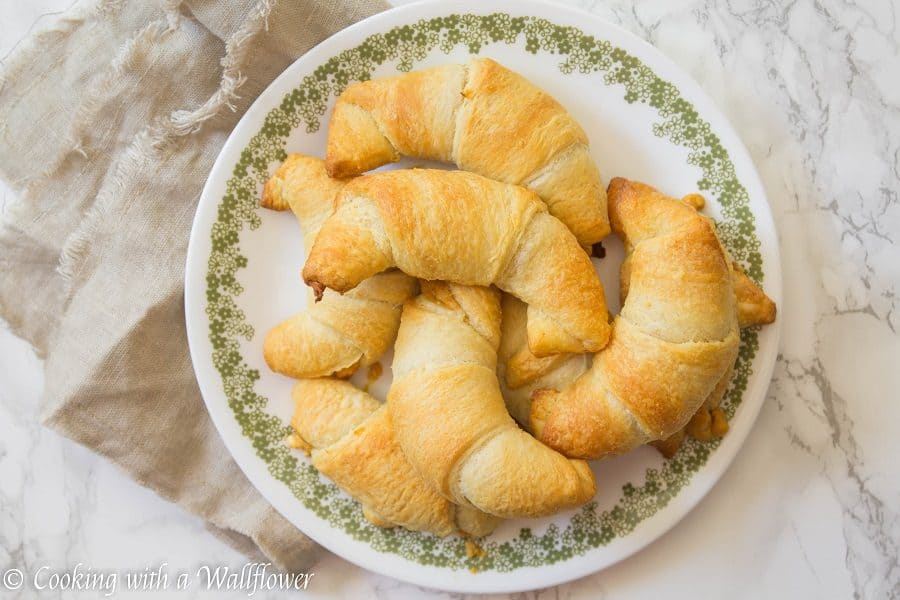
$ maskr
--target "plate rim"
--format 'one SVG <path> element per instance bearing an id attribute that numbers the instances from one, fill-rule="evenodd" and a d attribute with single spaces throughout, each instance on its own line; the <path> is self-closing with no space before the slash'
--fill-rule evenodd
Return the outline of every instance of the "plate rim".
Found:
<path id="1" fill-rule="evenodd" d="M 668 504 L 621 539 L 633 540 L 611 560 L 575 564 L 576 559 L 506 572 L 489 572 L 473 577 L 453 577 L 453 581 L 435 581 L 435 576 L 461 575 L 469 573 L 423 565 L 397 555 L 382 553 L 361 541 L 329 538 L 328 533 L 348 534 L 312 514 L 319 523 L 298 523 L 279 507 L 300 502 L 268 470 L 264 461 L 252 452 L 236 424 L 219 390 L 210 389 L 208 378 L 196 377 L 207 411 L 232 458 L 257 491 L 295 527 L 334 554 L 365 569 L 417 585 L 456 592 L 511 593 L 556 585 L 594 573 L 625 559 L 652 543 L 671 529 L 696 507 L 728 470 L 757 419 L 772 378 L 781 334 L 781 318 L 766 328 L 767 343 L 774 349 L 761 357 L 744 393 L 738 411 L 752 410 L 753 414 L 743 418 L 739 432 L 732 429 L 726 439 L 739 440 L 720 444 L 701 469 L 708 475 L 700 481 L 696 476 Z M 749 196 L 763 201 L 764 214 L 753 213 L 759 240 L 766 232 L 772 243 L 765 248 L 772 260 L 766 262 L 766 292 L 780 305 L 782 301 L 782 280 L 780 247 L 771 206 L 751 156 L 727 118 L 692 77 L 654 46 L 622 27 L 581 9 L 539 0 L 488 0 L 464 9 L 438 0 L 426 0 L 389 9 L 360 21 L 327 38 L 295 60 L 259 94 L 229 134 L 214 163 L 198 203 L 191 229 L 185 268 L 185 320 L 192 363 L 196 376 L 201 369 L 211 369 L 211 360 L 199 352 L 206 344 L 207 320 L 194 317 L 204 313 L 203 293 L 198 293 L 196 269 L 205 269 L 207 255 L 197 256 L 210 227 L 203 228 L 203 212 L 219 206 L 212 189 L 221 175 L 228 179 L 235 159 L 235 146 L 240 150 L 254 130 L 249 125 L 272 107 L 266 92 L 281 85 L 303 61 L 316 65 L 320 53 L 325 60 L 334 54 L 327 47 L 371 28 L 379 30 L 414 21 L 401 17 L 424 9 L 441 8 L 445 14 L 505 12 L 527 13 L 551 10 L 584 24 L 578 26 L 590 35 L 598 29 L 609 28 L 641 50 L 640 57 L 653 56 L 653 71 L 668 82 L 676 81 L 679 92 L 690 100 L 727 148 L 736 172 Z M 346 543 L 366 545 L 371 557 L 346 554 Z M 636 534 L 653 522 L 653 533 Z M 286 495 L 270 488 L 275 482 Z"/>

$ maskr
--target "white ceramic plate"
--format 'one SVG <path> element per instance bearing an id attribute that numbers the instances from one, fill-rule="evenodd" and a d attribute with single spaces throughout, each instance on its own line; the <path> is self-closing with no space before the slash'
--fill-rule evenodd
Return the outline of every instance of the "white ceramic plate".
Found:
<path id="1" fill-rule="evenodd" d="M 292 215 L 257 208 L 260 186 L 289 151 L 323 156 L 328 114 L 336 96 L 349 81 L 464 60 L 473 55 L 489 56 L 530 79 L 561 101 L 585 127 L 603 177 L 622 176 L 647 182 L 674 196 L 702 190 L 728 248 L 777 303 L 782 297 L 776 233 L 765 195 L 749 156 L 730 126 L 695 83 L 651 46 L 627 32 L 588 14 L 555 5 L 508 0 L 484 0 L 466 5 L 430 2 L 397 8 L 365 20 L 333 36 L 295 62 L 254 103 L 230 136 L 213 168 L 198 207 L 191 238 L 186 271 L 186 319 L 194 367 L 208 409 L 232 455 L 259 491 L 291 522 L 329 550 L 365 568 L 420 585 L 464 592 L 509 592 L 549 586 L 597 571 L 634 553 L 672 527 L 708 492 L 730 463 L 753 424 L 766 393 L 777 352 L 779 325 L 745 333 L 739 360 L 724 406 L 732 428 L 722 441 L 708 444 L 688 442 L 673 459 L 665 460 L 646 447 L 622 457 L 594 464 L 600 491 L 589 505 L 548 519 L 509 521 L 480 543 L 488 552 L 483 558 L 467 558 L 461 540 L 370 526 L 357 505 L 313 469 L 304 456 L 283 446 L 291 411 L 291 380 L 268 371 L 261 354 L 264 332 L 304 306 L 301 239 Z M 606 240 L 609 255 L 598 267 L 614 306 L 621 247 L 614 238 Z M 391 378 L 389 370 L 371 389 L 382 400 Z"/>

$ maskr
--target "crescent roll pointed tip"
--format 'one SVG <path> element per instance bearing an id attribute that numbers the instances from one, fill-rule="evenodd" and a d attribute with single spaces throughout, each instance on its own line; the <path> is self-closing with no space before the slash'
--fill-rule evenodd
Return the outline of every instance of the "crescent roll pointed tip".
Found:
<path id="1" fill-rule="evenodd" d="M 337 102 L 333 110 L 329 128 L 325 163 L 328 174 L 333 177 L 345 177 L 354 176 L 382 165 L 397 161 L 400 156 L 389 140 L 383 135 L 376 121 L 367 110 L 345 99 L 353 93 L 353 85 L 342 96 L 345 100 Z"/>
<path id="2" fill-rule="evenodd" d="M 775 321 L 777 310 L 775 303 L 766 295 L 764 291 L 751 280 L 735 261 L 733 267 L 733 277 L 737 303 L 739 323 L 741 328 L 770 324 Z"/>

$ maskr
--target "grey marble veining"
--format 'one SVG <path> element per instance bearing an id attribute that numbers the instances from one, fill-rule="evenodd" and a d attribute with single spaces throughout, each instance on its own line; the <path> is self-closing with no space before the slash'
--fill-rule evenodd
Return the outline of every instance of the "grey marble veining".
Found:
<path id="1" fill-rule="evenodd" d="M 567 2 L 618 24 L 649 41 L 692 75 L 725 113 L 750 151 L 772 203 L 781 246 L 785 294 L 779 313 L 783 328 L 779 359 L 764 409 L 734 464 L 700 505 L 669 533 L 637 555 L 598 574 L 562 586 L 513 596 L 518 599 L 703 597 L 900 598 L 900 465 L 900 204 L 900 6 L 897 2 L 828 0 L 689 2 L 600 0 Z M 244 560 L 205 532 L 201 523 L 133 484 L 100 459 L 36 425 L 40 384 L 39 364 L 6 332 L 0 345 L 0 566 L 87 563 L 104 568 L 140 567 L 166 561 L 181 569 L 208 563 L 240 564 Z M 459 598 L 375 576 L 330 555 L 318 564 L 309 597 L 402 598 Z M 38 13 L 67 6 L 68 0 L 44 0 L 30 17 L 20 15 L 16 0 L 0 0 L 0 29 L 6 35 L 22 36 Z"/>

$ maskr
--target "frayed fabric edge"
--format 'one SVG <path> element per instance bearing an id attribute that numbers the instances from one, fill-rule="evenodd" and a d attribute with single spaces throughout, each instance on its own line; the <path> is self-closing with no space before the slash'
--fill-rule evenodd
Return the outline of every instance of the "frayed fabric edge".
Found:
<path id="1" fill-rule="evenodd" d="M 123 48 L 110 64 L 108 69 L 100 76 L 75 113 L 73 122 L 78 124 L 94 122 L 98 111 L 103 107 L 102 95 L 98 90 L 105 90 L 126 71 L 134 67 L 140 53 L 146 51 L 170 31 L 168 21 L 158 20 L 148 24 L 126 43 Z M 57 271 L 62 277 L 68 289 L 95 233 L 100 222 L 107 212 L 109 204 L 116 195 L 103 191 L 85 213 L 82 222 L 68 237 L 61 250 Z M 149 128 L 136 135 L 135 140 L 118 163 L 111 165 L 114 172 L 112 186 L 117 192 L 125 188 L 122 174 L 123 164 L 133 152 L 135 144 L 140 142 L 142 136 L 148 135 Z M 81 141 L 85 131 L 83 125 L 75 125 L 69 134 L 67 143 L 77 151 L 83 146 Z"/>
<path id="2" fill-rule="evenodd" d="M 226 107 L 232 111 L 237 110 L 233 102 L 239 98 L 236 91 L 246 82 L 246 77 L 241 73 L 240 66 L 245 62 L 250 46 L 249 42 L 261 32 L 268 29 L 268 17 L 274 6 L 274 0 L 260 0 L 255 10 L 226 43 L 226 51 L 221 63 L 223 68 L 219 89 L 199 108 L 189 111 L 176 111 L 171 115 L 170 126 L 172 135 L 185 135 L 197 131 L 204 122 L 217 115 L 222 108 Z"/>
<path id="3" fill-rule="evenodd" d="M 188 135 L 199 130 L 203 123 L 216 116 L 225 107 L 235 111 L 234 100 L 238 99 L 236 91 L 247 79 L 240 73 L 240 66 L 248 53 L 251 39 L 268 28 L 268 17 L 274 5 L 273 0 L 261 0 L 256 7 L 256 11 L 226 43 L 226 52 L 221 62 L 223 69 L 218 90 L 202 105 L 193 111 L 174 111 L 167 121 L 149 127 L 136 137 L 135 141 L 116 166 L 111 189 L 119 191 L 124 189 L 124 178 L 137 161 L 143 161 L 147 154 L 159 151 L 173 138 Z M 69 287 L 73 284 L 74 279 L 84 261 L 89 248 L 111 203 L 118 195 L 113 193 L 106 193 L 87 211 L 81 225 L 70 236 L 63 247 L 57 271 Z M 176 11 L 181 3 L 169 2 Z"/>

